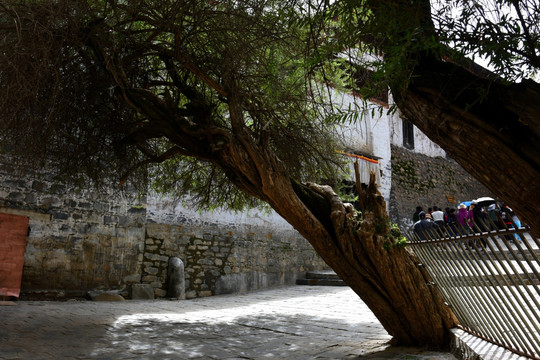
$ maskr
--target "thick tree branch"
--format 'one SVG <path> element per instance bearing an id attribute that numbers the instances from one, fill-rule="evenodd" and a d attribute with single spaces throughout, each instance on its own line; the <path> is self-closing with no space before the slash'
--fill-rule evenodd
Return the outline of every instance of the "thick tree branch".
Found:
<path id="1" fill-rule="evenodd" d="M 509 204 L 536 233 L 540 231 L 540 220 L 537 215 L 536 208 L 529 205 L 540 202 L 540 185 L 537 180 L 540 176 L 540 104 L 535 100 L 540 94 L 540 86 L 532 81 L 525 81 L 520 84 L 505 85 L 495 81 L 486 80 L 468 72 L 453 64 L 432 59 L 421 63 L 415 70 L 414 80 L 405 91 L 395 91 L 394 97 L 404 116 L 414 124 L 433 141 L 438 144 L 467 171 L 487 187 L 492 193 Z M 526 179 L 527 187 L 520 185 Z"/>

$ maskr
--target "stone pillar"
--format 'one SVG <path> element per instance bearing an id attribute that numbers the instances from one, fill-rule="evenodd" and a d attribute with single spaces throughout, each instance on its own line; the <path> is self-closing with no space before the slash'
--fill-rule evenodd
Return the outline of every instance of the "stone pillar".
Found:
<path id="1" fill-rule="evenodd" d="M 185 300 L 185 286 L 184 265 L 183 261 L 177 257 L 172 257 L 169 259 L 168 270 L 168 278 L 167 282 L 168 286 L 167 297 L 176 299 Z"/>

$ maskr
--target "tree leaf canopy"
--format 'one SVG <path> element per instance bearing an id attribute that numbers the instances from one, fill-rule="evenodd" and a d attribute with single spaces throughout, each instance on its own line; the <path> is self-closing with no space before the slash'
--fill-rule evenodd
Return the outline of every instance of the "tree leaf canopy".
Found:
<path id="1" fill-rule="evenodd" d="M 148 180 L 149 170 L 157 189 L 196 195 L 207 204 L 221 203 L 237 208 L 249 201 L 226 184 L 226 174 L 216 154 L 235 137 L 246 137 L 277 157 L 292 177 L 301 181 L 335 178 L 337 161 L 332 124 L 322 121 L 331 107 L 324 90 L 308 80 L 308 29 L 290 21 L 294 13 L 293 3 L 270 1 L 49 1 L 8 1 L 0 5 L 1 56 L 0 61 L 0 97 L 7 99 L 1 106 L 2 150 L 11 155 L 24 154 L 20 162 L 40 168 L 47 162 L 63 180 L 103 182 L 107 179 L 122 183 L 126 180 L 142 185 Z M 231 117 L 230 106 L 233 98 L 241 105 L 241 116 Z"/>

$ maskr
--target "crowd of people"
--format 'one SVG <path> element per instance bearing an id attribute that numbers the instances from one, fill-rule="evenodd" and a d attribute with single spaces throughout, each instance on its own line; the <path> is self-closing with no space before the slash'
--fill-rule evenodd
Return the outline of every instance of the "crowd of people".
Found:
<path id="1" fill-rule="evenodd" d="M 504 203 L 500 205 L 494 201 L 480 205 L 475 201 L 471 201 L 469 205 L 462 203 L 456 208 L 447 207 L 444 212 L 437 206 L 430 207 L 425 212 L 421 206 L 417 206 L 413 218 L 414 223 L 413 227 L 414 231 L 421 239 L 425 239 L 425 234 L 437 230 L 442 230 L 452 236 L 463 235 L 471 233 L 489 231 L 499 229 L 517 228 L 521 227 L 521 223 L 515 213 L 508 205 Z M 515 233 L 515 238 L 520 240 L 519 236 Z"/>

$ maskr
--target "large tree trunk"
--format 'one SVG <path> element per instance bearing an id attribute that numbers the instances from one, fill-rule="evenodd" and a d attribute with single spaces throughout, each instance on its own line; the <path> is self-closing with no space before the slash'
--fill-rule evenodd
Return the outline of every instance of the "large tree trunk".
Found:
<path id="1" fill-rule="evenodd" d="M 416 257 L 405 248 L 397 246 L 389 231 L 389 221 L 384 200 L 373 183 L 365 192 L 360 189 L 359 197 L 362 209 L 362 219 L 358 217 L 352 206 L 344 204 L 330 187 L 292 182 L 275 158 L 244 138 L 241 146 L 228 146 L 229 153 L 222 158 L 229 161 L 242 160 L 229 165 L 229 176 L 240 188 L 245 188 L 246 184 L 257 184 L 258 190 L 245 189 L 251 193 L 258 193 L 286 220 L 306 238 L 325 261 L 360 297 L 368 306 L 393 338 L 393 343 L 403 345 L 429 346 L 436 348 L 446 348 L 449 344 L 449 329 L 455 326 L 457 321 L 436 287 L 428 286 L 430 279 Z"/>
<path id="2" fill-rule="evenodd" d="M 468 172 L 484 185 L 495 195 L 510 205 L 524 223 L 529 224 L 536 235 L 540 237 L 540 220 L 537 209 L 540 199 L 540 85 L 530 80 L 526 80 L 519 84 L 504 85 L 500 80 L 487 79 L 472 73 L 455 64 L 431 59 L 424 59 L 417 67 L 412 77 L 413 81 L 405 91 L 396 91 L 394 95 L 399 108 L 405 117 L 415 125 L 433 141 L 439 145 Z"/>
<path id="3" fill-rule="evenodd" d="M 130 103 L 152 120 L 154 126 L 180 147 L 191 150 L 186 155 L 213 162 L 223 170 L 232 183 L 245 192 L 266 202 L 312 244 L 315 250 L 360 297 L 368 306 L 393 338 L 394 344 L 426 346 L 441 348 L 449 346 L 449 331 L 456 323 L 456 319 L 448 306 L 444 302 L 437 288 L 428 285 L 431 281 L 417 260 L 407 249 L 397 246 L 389 231 L 389 221 L 384 200 L 372 183 L 367 192 L 359 191 L 362 214 L 361 221 L 356 217 L 353 208 L 344 205 L 331 188 L 297 183 L 292 180 L 283 165 L 273 152 L 259 143 L 251 136 L 244 123 L 242 101 L 233 90 L 229 92 L 228 102 L 231 125 L 230 131 L 202 122 L 196 126 L 182 119 L 177 119 L 172 126 L 165 119 L 175 119 L 174 112 L 162 107 L 160 102 L 149 103 L 144 92 L 126 91 Z M 156 116 L 156 107 L 164 115 Z"/>
<path id="4" fill-rule="evenodd" d="M 360 194 L 360 200 L 364 203 L 361 222 L 355 216 L 355 211 L 350 206 L 345 206 L 331 188 L 312 184 L 308 189 L 323 196 L 331 205 L 329 216 L 333 232 L 322 235 L 315 235 L 301 224 L 297 228 L 310 242 L 322 257 L 351 288 L 355 291 L 374 313 L 385 328 L 392 335 L 394 344 L 431 346 L 441 348 L 449 345 L 449 328 L 456 326 L 456 320 L 436 287 L 428 286 L 430 279 L 417 258 L 405 248 L 398 245 L 388 232 L 389 221 L 384 200 L 375 188 L 373 179 L 369 190 Z"/>

